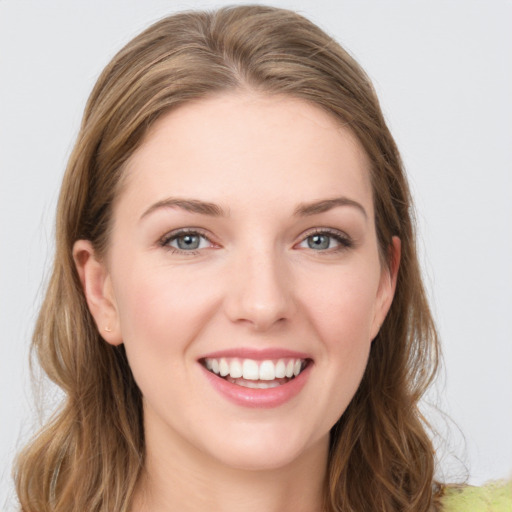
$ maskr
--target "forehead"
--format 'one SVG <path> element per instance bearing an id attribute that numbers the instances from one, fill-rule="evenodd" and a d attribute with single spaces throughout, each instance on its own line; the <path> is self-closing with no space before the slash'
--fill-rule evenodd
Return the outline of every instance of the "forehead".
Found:
<path id="1" fill-rule="evenodd" d="M 267 96 L 250 93 L 232 93 L 215 96 L 189 103 L 165 115 L 152 126 L 141 145 L 127 162 L 121 200 L 125 197 L 134 207 L 141 207 L 170 195 L 188 197 L 217 202 L 234 208 L 256 202 L 292 207 L 296 203 L 343 195 L 364 203 L 367 208 L 372 209 L 368 159 L 360 144 L 350 131 L 326 112 L 300 99 L 278 96 Z"/>

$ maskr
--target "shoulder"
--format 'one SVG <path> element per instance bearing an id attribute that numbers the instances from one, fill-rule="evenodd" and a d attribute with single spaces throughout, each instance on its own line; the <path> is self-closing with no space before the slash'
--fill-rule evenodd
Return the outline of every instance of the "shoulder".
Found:
<path id="1" fill-rule="evenodd" d="M 512 512 L 512 481 L 500 481 L 489 483 L 481 487 L 463 486 L 446 486 L 442 500 L 442 512 Z"/>

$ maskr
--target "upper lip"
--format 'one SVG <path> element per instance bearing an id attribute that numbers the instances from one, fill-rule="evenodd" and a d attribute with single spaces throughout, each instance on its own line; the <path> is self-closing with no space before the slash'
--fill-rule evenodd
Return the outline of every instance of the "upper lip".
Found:
<path id="1" fill-rule="evenodd" d="M 266 360 L 286 358 L 295 359 L 312 359 L 310 354 L 281 348 L 268 348 L 264 349 L 244 348 L 232 348 L 234 349 L 218 350 L 220 351 L 211 352 L 200 357 L 199 361 L 208 358 L 214 359 L 225 358 L 234 358 L 260 360 Z"/>

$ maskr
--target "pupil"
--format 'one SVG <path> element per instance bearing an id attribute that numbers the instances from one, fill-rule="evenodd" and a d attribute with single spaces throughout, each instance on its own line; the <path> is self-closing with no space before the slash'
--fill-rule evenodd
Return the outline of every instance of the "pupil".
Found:
<path id="1" fill-rule="evenodd" d="M 328 249 L 329 247 L 329 236 L 325 235 L 314 235 L 308 238 L 308 246 L 313 249 Z"/>
<path id="2" fill-rule="evenodd" d="M 195 235 L 183 235 L 177 239 L 178 247 L 185 250 L 196 249 L 199 247 L 199 236 Z"/>

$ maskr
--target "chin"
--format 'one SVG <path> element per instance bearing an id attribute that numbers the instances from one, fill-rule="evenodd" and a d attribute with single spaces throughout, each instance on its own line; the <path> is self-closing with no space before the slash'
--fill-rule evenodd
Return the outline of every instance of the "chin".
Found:
<path id="1" fill-rule="evenodd" d="M 319 451 L 326 452 L 328 448 L 329 433 L 320 439 L 312 439 L 295 431 L 295 435 L 289 428 L 279 432 L 270 432 L 268 428 L 263 428 L 259 431 L 250 436 L 245 435 L 238 437 L 233 435 L 224 437 L 222 442 L 216 444 L 214 457 L 225 465 L 234 469 L 248 471 L 266 471 L 279 470 L 298 462 L 302 459 L 307 460 Z"/>

